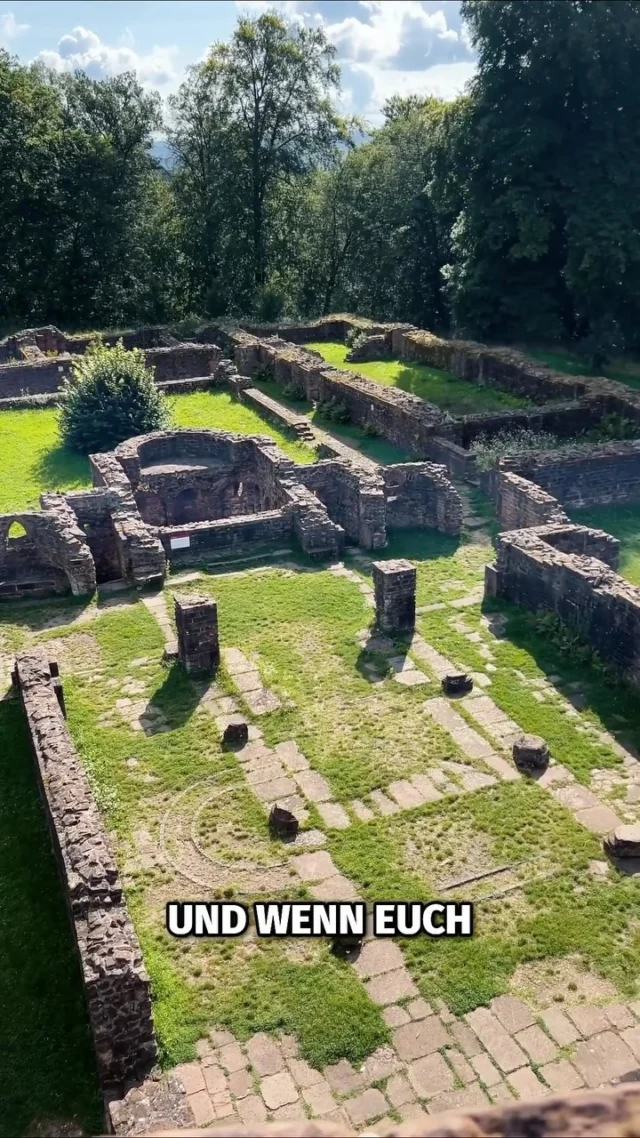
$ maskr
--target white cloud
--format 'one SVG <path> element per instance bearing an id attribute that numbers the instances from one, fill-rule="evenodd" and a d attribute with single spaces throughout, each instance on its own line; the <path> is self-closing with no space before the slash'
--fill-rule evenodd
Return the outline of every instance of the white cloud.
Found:
<path id="1" fill-rule="evenodd" d="M 406 41 L 409 25 L 414 24 L 413 32 L 424 32 L 432 34 L 434 38 L 444 41 L 459 42 L 459 35 L 455 30 L 448 28 L 444 11 L 427 12 L 418 0 L 360 0 L 361 6 L 369 13 L 370 21 L 366 23 L 351 16 L 339 23 L 326 25 L 326 30 L 330 39 L 351 59 L 363 59 L 390 60 L 397 54 Z"/>
<path id="2" fill-rule="evenodd" d="M 447 100 L 452 100 L 462 92 L 467 81 L 472 78 L 475 71 L 475 65 L 471 60 L 458 62 L 437 64 L 422 71 L 407 71 L 390 68 L 381 68 L 367 64 L 356 63 L 352 65 L 353 70 L 367 75 L 371 81 L 372 89 L 369 105 L 363 111 L 375 126 L 382 118 L 381 107 L 394 94 L 405 96 L 412 94 L 437 97 Z"/>
<path id="3" fill-rule="evenodd" d="M 7 13 L 0 15 L 0 45 L 7 45 L 14 39 L 28 30 L 30 26 L 27 24 L 18 24 L 12 11 Z"/>
<path id="4" fill-rule="evenodd" d="M 126 41 L 117 46 L 110 46 L 102 42 L 94 32 L 81 26 L 76 26 L 71 33 L 62 37 L 57 46 L 57 50 L 42 50 L 36 58 L 58 72 L 85 71 L 91 78 L 99 79 L 116 75 L 126 71 L 135 71 L 143 86 L 157 88 L 166 91 L 176 86 L 180 79 L 176 59 L 180 50 L 175 46 L 164 47 L 154 46 L 147 54 L 141 54 L 132 49 L 133 37 L 127 29 Z"/>

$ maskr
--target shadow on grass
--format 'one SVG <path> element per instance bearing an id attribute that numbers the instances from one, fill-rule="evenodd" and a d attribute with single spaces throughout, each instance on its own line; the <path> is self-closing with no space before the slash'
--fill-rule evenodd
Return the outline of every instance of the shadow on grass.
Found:
<path id="1" fill-rule="evenodd" d="M 33 467 L 34 474 L 42 485 L 43 491 L 91 486 L 91 479 L 89 462 L 87 457 L 60 445 L 48 451 L 39 458 Z"/>
<path id="2" fill-rule="evenodd" d="M 69 624 L 78 618 L 85 609 L 91 604 L 93 596 L 66 596 L 47 600 L 39 599 L 31 601 L 26 600 L 8 605 L 0 605 L 0 626 L 22 626 L 33 632 L 38 632 Z"/>
<path id="3" fill-rule="evenodd" d="M 181 663 L 177 662 L 168 665 L 165 677 L 163 681 L 150 698 L 147 707 L 159 709 L 163 714 L 169 725 L 173 729 L 183 726 L 190 718 L 199 704 L 201 696 Z M 202 680 L 206 681 L 207 677 L 203 675 Z M 211 676 L 212 682 L 216 676 Z"/>
<path id="4" fill-rule="evenodd" d="M 612 670 L 600 668 L 594 660 L 584 659 L 580 651 L 563 651 L 554 641 L 547 630 L 536 630 L 535 614 L 524 611 L 506 602 L 493 599 L 483 601 L 482 610 L 490 619 L 492 614 L 500 613 L 506 618 L 503 630 L 504 637 L 517 648 L 525 650 L 562 696 L 579 709 L 592 711 L 599 717 L 606 730 L 624 745 L 640 752 L 640 692 Z M 588 646 L 585 644 L 584 655 L 588 657 Z"/>
<path id="5" fill-rule="evenodd" d="M 62 1124 L 74 1121 L 86 1133 L 100 1133 L 102 1112 L 99 1090 L 79 968 L 41 802 L 37 791 L 23 714 L 17 702 L 1 702 L 0 707 L 0 1008 L 0 1049 L 2 1072 L 0 1095 L 0 1136 L 21 1135 L 35 1123 L 51 1123 L 43 1133 L 63 1133 Z"/>

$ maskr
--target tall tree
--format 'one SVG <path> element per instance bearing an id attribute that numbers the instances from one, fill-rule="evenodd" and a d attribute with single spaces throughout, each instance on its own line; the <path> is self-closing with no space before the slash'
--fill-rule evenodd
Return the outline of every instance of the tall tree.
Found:
<path id="1" fill-rule="evenodd" d="M 230 43 L 215 43 L 205 62 L 192 69 L 188 80 L 172 103 L 175 120 L 171 138 L 184 177 L 181 184 L 184 194 L 195 193 L 201 203 L 201 226 L 204 233 L 212 225 L 219 233 L 224 224 L 216 216 L 207 188 L 215 183 L 224 194 L 222 212 L 235 214 L 234 237 L 248 257 L 252 289 L 256 294 L 267 285 L 269 270 L 269 238 L 267 226 L 271 198 L 280 182 L 300 178 L 315 167 L 332 161 L 337 143 L 348 135 L 348 126 L 337 113 L 330 96 L 339 87 L 339 71 L 334 61 L 335 51 L 320 29 L 288 24 L 272 12 L 256 18 L 241 17 Z M 227 166 L 226 175 L 216 166 L 216 157 L 221 146 Z"/>
<path id="2" fill-rule="evenodd" d="M 603 321 L 620 321 L 637 337 L 640 296 L 640 149 L 640 5 L 634 0 L 463 0 L 462 11 L 479 54 L 477 78 L 473 81 L 467 124 L 467 160 L 460 165 L 464 204 L 456 229 L 456 255 L 451 268 L 452 298 L 457 325 L 481 336 L 518 338 L 583 335 Z"/>

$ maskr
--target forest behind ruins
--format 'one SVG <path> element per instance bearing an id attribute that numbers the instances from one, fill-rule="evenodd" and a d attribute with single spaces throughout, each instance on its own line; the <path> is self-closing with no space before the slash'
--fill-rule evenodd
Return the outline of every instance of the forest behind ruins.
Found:
<path id="1" fill-rule="evenodd" d="M 570 345 L 595 360 L 640 350 L 640 3 L 630 0 L 463 0 L 462 13 L 478 55 L 478 72 L 463 95 L 448 103 L 434 98 L 394 97 L 384 106 L 384 122 L 375 129 L 339 113 L 340 70 L 322 29 L 288 24 L 275 13 L 239 18 L 231 43 L 214 44 L 167 104 L 141 87 L 134 73 L 96 82 L 83 73 L 60 75 L 0 53 L 0 332 L 51 322 L 70 330 L 251 315 L 267 320 L 348 311 L 484 340 Z M 151 147 L 166 138 L 168 159 L 161 165 Z"/>

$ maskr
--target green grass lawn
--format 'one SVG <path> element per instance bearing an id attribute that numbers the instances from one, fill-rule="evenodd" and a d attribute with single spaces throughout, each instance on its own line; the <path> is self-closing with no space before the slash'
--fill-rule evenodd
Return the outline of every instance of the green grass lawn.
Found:
<path id="1" fill-rule="evenodd" d="M 640 361 L 632 358 L 614 360 L 606 367 L 599 372 L 591 371 L 584 362 L 574 351 L 560 347 L 548 348 L 525 345 L 522 350 L 533 359 L 538 360 L 561 372 L 574 375 L 601 375 L 635 388 L 640 388 Z"/>
<path id="2" fill-rule="evenodd" d="M 421 364 L 402 360 L 386 360 L 351 364 L 345 359 L 349 350 L 343 343 L 320 342 L 306 344 L 308 348 L 318 351 L 330 365 L 357 372 L 377 382 L 409 392 L 451 413 L 461 415 L 487 411 L 510 409 L 527 406 L 530 401 L 479 383 L 466 381 L 450 373 Z"/>
<path id="3" fill-rule="evenodd" d="M 624 506 L 613 506 L 609 505 L 572 511 L 572 518 L 577 523 L 606 531 L 620 540 L 620 565 L 618 571 L 634 585 L 640 586 L 640 504 Z"/>
<path id="4" fill-rule="evenodd" d="M 188 895 L 289 898 L 309 896 L 289 867 L 290 849 L 271 839 L 264 814 L 245 784 L 235 755 L 222 749 L 218 729 L 201 701 L 201 691 L 179 667 L 162 665 L 162 633 L 146 607 L 132 595 L 128 606 L 110 613 L 104 602 L 91 602 L 96 619 L 72 626 L 80 603 L 8 606 L 0 613 L 0 645 L 7 649 L 44 639 L 61 664 L 70 726 L 113 839 L 130 907 L 153 984 L 154 1013 L 165 1066 L 193 1058 L 196 1041 L 212 1026 L 222 1023 L 243 1040 L 257 1030 L 297 1034 L 304 1057 L 319 1067 L 344 1055 L 356 1064 L 389 1036 L 378 1007 L 372 1004 L 351 968 L 331 955 L 325 942 L 174 941 L 162 927 L 165 901 Z M 567 955 L 628 994 L 635 991 L 640 937 L 636 928 L 638 882 L 615 874 L 605 882 L 593 879 L 588 864 L 601 856 L 600 843 L 534 782 L 525 781 L 482 790 L 328 834 L 328 850 L 362 895 L 372 899 L 432 899 L 448 875 L 513 863 L 521 892 L 493 901 L 487 884 L 452 894 L 476 902 L 476 934 L 472 941 L 415 939 L 402 944 L 408 964 L 425 999 L 442 998 L 459 1014 L 508 989 L 516 969 L 543 962 L 552 970 Z M 451 738 L 423 712 L 422 701 L 440 690 L 432 675 L 428 688 L 402 688 L 390 676 L 375 687 L 368 682 L 356 633 L 369 625 L 372 615 L 354 581 L 290 556 L 288 566 L 244 573 L 222 571 L 179 587 L 216 596 L 222 643 L 256 656 L 265 683 L 280 695 L 284 706 L 260 721 L 268 745 L 293 738 L 347 809 L 352 799 L 461 755 Z M 509 619 L 506 638 L 490 639 L 495 665 L 488 694 L 526 730 L 547 737 L 554 756 L 587 785 L 593 769 L 614 768 L 620 761 L 611 748 L 583 730 L 586 723 L 612 728 L 622 714 L 636 737 L 640 730 L 640 694 L 620 685 L 609 685 L 582 661 L 559 650 L 525 613 L 502 606 Z M 460 623 L 485 637 L 480 602 L 467 603 L 469 591 L 479 585 L 490 549 L 423 531 L 395 533 L 381 557 L 410 556 L 418 574 L 419 632 L 465 670 L 484 667 L 479 642 L 455 626 Z M 34 800 L 15 790 L 28 776 L 30 757 L 5 735 L 11 771 L 9 845 L 20 847 L 33 826 Z M 65 1040 L 69 1068 L 56 1092 L 80 1115 L 91 1107 L 78 1019 Z M 192 885 L 176 868 L 181 812 L 217 869 L 208 887 Z M 149 736 L 133 731 L 116 704 L 135 680 L 138 700 L 152 703 L 164 713 L 168 730 Z M 18 897 L 26 871 L 8 856 L 0 861 L 0 890 Z M 42 941 L 22 935 L 18 943 L 26 977 L 38 974 Z M 587 704 L 576 718 L 568 717 L 561 697 L 579 682 Z M 553 673 L 557 693 L 538 703 L 531 684 Z M 40 1072 L 53 1068 L 53 1043 L 40 1043 Z M 371 567 L 356 550 L 345 561 L 366 578 Z M 15 1000 L 29 1004 L 32 980 L 24 980 Z M 254 867 L 247 886 L 239 886 L 237 875 L 246 863 Z M 28 1056 L 34 1027 L 20 1045 L 17 1062 Z M 223 668 L 216 679 L 229 694 L 232 686 Z M 313 809 L 308 825 L 325 828 Z M 23 1117 L 14 1102 L 8 1117 Z M 44 1100 L 54 1083 L 46 1076 Z M 162 855 L 149 861 L 149 848 Z"/>
<path id="5" fill-rule="evenodd" d="M 192 1059 L 197 1040 L 211 1027 L 224 1024 L 241 1040 L 258 1030 L 298 1035 L 303 1056 L 317 1067 L 345 1056 L 356 1064 L 389 1037 L 383 1018 L 348 965 L 332 956 L 325 941 L 176 941 L 164 932 L 164 905 L 177 897 L 309 898 L 290 865 L 291 849 L 270 837 L 265 814 L 247 787 L 235 754 L 223 750 L 215 721 L 201 701 L 202 691 L 178 666 L 163 665 L 161 630 L 140 599 L 124 593 L 113 612 L 106 601 L 91 600 L 89 621 L 73 625 L 84 605 L 70 599 L 0 608 L 0 648 L 5 654 L 42 640 L 61 665 L 69 723 L 112 839 L 153 987 L 154 1013 L 164 1066 Z M 551 973 L 568 958 L 626 995 L 636 994 L 640 937 L 637 926 L 638 882 L 615 872 L 604 882 L 591 876 L 590 863 L 602 857 L 600 842 L 533 781 L 497 785 L 327 834 L 327 850 L 365 898 L 424 900 L 439 896 L 444 882 L 507 864 L 517 892 L 494 898 L 492 879 L 451 891 L 449 897 L 475 901 L 475 936 L 442 942 L 420 937 L 401 943 L 408 966 L 425 999 L 441 998 L 460 1015 L 508 989 L 522 969 L 541 967 Z M 283 707 L 259 720 L 269 746 L 292 737 L 344 806 L 393 781 L 463 757 L 452 738 L 422 710 L 423 700 L 440 692 L 433 674 L 427 687 L 404 688 L 389 677 L 371 685 L 356 635 L 371 623 L 372 612 L 354 581 L 290 554 L 286 565 L 245 572 L 223 570 L 180 585 L 180 592 L 210 593 L 218 602 L 221 642 L 256 657 L 264 682 L 281 696 Z M 0 897 L 8 917 L 0 976 L 9 982 L 6 1025 L 5 1134 L 20 1133 L 33 1115 L 77 1116 L 94 1129 L 92 1072 L 69 943 L 18 707 L 0 703 L 0 755 L 6 756 L 6 786 L 1 796 Z M 380 557 L 410 557 L 418 569 L 418 630 L 429 643 L 466 671 L 485 668 L 481 642 L 490 646 L 494 663 L 488 695 L 526 731 L 546 737 L 553 755 L 588 786 L 593 771 L 620 766 L 618 754 L 585 728 L 625 729 L 628 740 L 640 745 L 640 692 L 606 679 L 575 653 L 563 651 L 529 614 L 502 604 L 507 635 L 497 640 L 484 629 L 482 603 L 468 596 L 481 582 L 490 547 L 423 531 L 395 532 Z M 118 705 L 134 683 L 136 698 L 161 710 L 168 729 L 150 736 L 134 731 Z M 179 870 L 181 833 L 194 834 L 214 867 L 205 884 Z M 344 563 L 370 581 L 370 561 L 352 549 Z M 569 717 L 566 700 L 579 684 L 585 706 Z M 553 690 L 539 703 L 535 683 L 553 675 Z M 234 690 L 223 667 L 216 680 L 229 695 Z M 312 807 L 308 827 L 326 828 Z M 37 1070 L 37 1095 L 28 1099 Z M 32 924 L 37 899 L 40 925 Z"/>
<path id="6" fill-rule="evenodd" d="M 88 459 L 62 446 L 59 439 L 56 408 L 0 411 L 0 513 L 39 508 L 40 494 L 47 490 L 70 490 L 90 485 Z M 307 463 L 314 461 L 315 455 L 312 449 L 290 438 L 276 427 L 262 419 L 254 410 L 237 402 L 226 392 L 205 391 L 171 397 L 174 425 L 215 428 L 246 433 L 267 435 L 274 439 L 288 455 L 298 462 Z"/>

